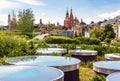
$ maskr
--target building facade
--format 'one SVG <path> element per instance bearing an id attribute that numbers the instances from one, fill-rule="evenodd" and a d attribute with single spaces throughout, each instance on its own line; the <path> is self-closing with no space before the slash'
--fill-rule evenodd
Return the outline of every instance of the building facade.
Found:
<path id="1" fill-rule="evenodd" d="M 14 14 L 14 10 L 11 16 L 10 12 L 8 15 L 8 30 L 12 31 L 16 29 L 17 24 L 16 19 L 16 15 Z"/>

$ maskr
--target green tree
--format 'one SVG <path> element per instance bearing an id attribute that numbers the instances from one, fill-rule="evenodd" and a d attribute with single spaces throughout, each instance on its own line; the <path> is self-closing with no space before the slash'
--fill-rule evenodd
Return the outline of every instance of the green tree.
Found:
<path id="1" fill-rule="evenodd" d="M 101 32 L 100 28 L 96 27 L 93 27 L 95 28 L 91 30 L 90 33 L 90 37 L 95 38 L 100 38 Z"/>
<path id="2" fill-rule="evenodd" d="M 101 30 L 101 34 L 100 39 L 103 41 L 107 39 L 114 39 L 115 38 L 115 34 L 113 28 L 111 27 L 114 27 L 110 24 L 106 24 L 108 25 L 103 26 Z"/>
<path id="3" fill-rule="evenodd" d="M 32 10 L 30 9 L 24 9 L 23 11 L 19 11 L 19 13 L 18 18 L 19 18 L 17 27 L 18 29 L 19 30 L 20 30 L 22 34 L 24 34 L 28 35 L 32 33 L 33 31 L 34 26 L 33 25 L 34 19 L 34 15 Z"/>

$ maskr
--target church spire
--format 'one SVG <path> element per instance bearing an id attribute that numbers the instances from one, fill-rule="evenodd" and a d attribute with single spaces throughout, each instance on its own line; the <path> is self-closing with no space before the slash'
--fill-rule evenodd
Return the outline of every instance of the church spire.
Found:
<path id="1" fill-rule="evenodd" d="M 72 8 L 71 7 L 70 14 L 70 18 L 73 18 Z"/>
<path id="2" fill-rule="evenodd" d="M 69 14 L 68 9 L 67 7 L 66 17 L 69 17 Z"/>

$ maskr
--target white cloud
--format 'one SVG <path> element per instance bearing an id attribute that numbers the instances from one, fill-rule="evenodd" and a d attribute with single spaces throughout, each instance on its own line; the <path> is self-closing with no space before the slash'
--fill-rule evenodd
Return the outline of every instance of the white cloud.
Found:
<path id="1" fill-rule="evenodd" d="M 0 25 L 7 25 L 8 23 L 7 22 L 7 18 L 8 20 L 7 14 L 0 14 Z"/>
<path id="2" fill-rule="evenodd" d="M 28 4 L 33 5 L 45 6 L 46 4 L 40 1 L 34 0 L 17 0 L 17 1 Z"/>
<path id="3" fill-rule="evenodd" d="M 120 15 L 120 10 L 110 13 L 106 13 L 100 14 L 97 16 L 100 18 L 106 19 L 111 18 L 117 17 L 116 16 Z"/>
<path id="4" fill-rule="evenodd" d="M 88 24 L 92 22 L 90 21 L 93 21 L 93 18 L 91 17 L 87 17 L 89 18 L 85 18 L 83 21 Z"/>
<path id="5" fill-rule="evenodd" d="M 7 0 L 0 0 L 0 10 L 2 10 L 10 8 L 16 8 L 21 6 L 22 5 L 16 2 L 14 2 Z"/>

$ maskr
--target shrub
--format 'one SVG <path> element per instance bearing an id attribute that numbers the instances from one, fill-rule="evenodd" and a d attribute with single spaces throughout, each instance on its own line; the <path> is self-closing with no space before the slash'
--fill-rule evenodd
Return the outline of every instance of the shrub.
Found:
<path id="1" fill-rule="evenodd" d="M 81 49 L 90 50 L 96 50 L 98 53 L 98 55 L 103 55 L 107 53 L 119 53 L 120 52 L 119 48 L 115 47 L 106 46 L 98 45 L 81 45 Z"/>
<path id="2" fill-rule="evenodd" d="M 114 46 L 120 47 L 120 42 L 112 42 L 111 45 Z"/>
<path id="3" fill-rule="evenodd" d="M 48 36 L 44 38 L 45 42 L 53 44 L 65 44 L 63 43 L 67 44 L 65 43 L 69 44 L 73 43 L 78 44 L 79 43 L 76 39 L 68 38 L 70 37 L 58 36 Z"/>
<path id="4" fill-rule="evenodd" d="M 26 55 L 34 54 L 35 52 L 35 48 L 33 44 L 32 43 L 25 41 L 27 40 L 18 39 L 7 36 L 2 36 L 0 39 L 0 57 L 7 56 L 11 56 L 9 57 L 13 56 L 17 56 Z"/>
<path id="5" fill-rule="evenodd" d="M 34 43 L 37 47 L 38 48 L 48 48 L 49 47 L 45 41 L 44 40 L 34 39 L 33 41 L 32 39 L 33 45 Z"/>
<path id="6" fill-rule="evenodd" d="M 77 38 L 76 38 L 79 42 L 81 44 L 94 45 L 99 45 L 101 41 L 99 39 L 95 38 L 89 38 L 83 37 L 79 37 Z"/>
<path id="7" fill-rule="evenodd" d="M 60 47 L 66 49 L 67 50 L 67 54 L 69 50 L 72 50 L 76 48 L 76 45 L 74 44 L 60 44 Z"/>
<path id="8" fill-rule="evenodd" d="M 106 80 L 105 76 L 101 75 L 97 75 L 91 79 L 89 80 L 92 81 L 106 81 Z"/>

